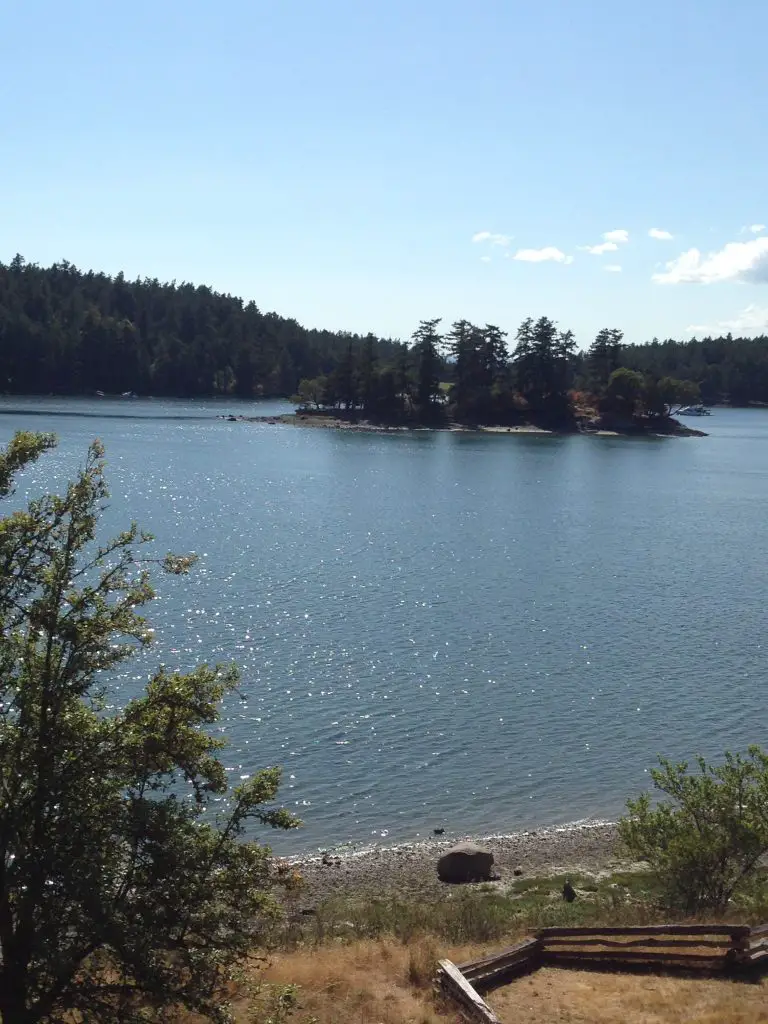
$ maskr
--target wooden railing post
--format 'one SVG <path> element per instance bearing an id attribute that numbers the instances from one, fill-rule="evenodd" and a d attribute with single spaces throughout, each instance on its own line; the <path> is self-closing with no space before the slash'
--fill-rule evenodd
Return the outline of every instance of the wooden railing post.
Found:
<path id="1" fill-rule="evenodd" d="M 752 928 L 745 925 L 722 924 L 654 925 L 643 927 L 554 927 L 541 929 L 534 937 L 502 951 L 458 966 L 447 960 L 440 960 L 438 978 L 444 991 L 483 1024 L 499 1024 L 498 1019 L 474 986 L 489 987 L 505 982 L 522 973 L 547 964 L 582 968 L 589 964 L 615 970 L 623 967 L 694 968 L 700 971 L 721 972 L 736 968 L 740 970 L 768 966 L 768 923 Z"/>
<path id="2" fill-rule="evenodd" d="M 468 1012 L 483 1024 L 501 1024 L 498 1018 L 458 968 L 449 960 L 439 960 L 439 966 L 441 974 L 440 981 L 445 990 L 461 1003 Z"/>

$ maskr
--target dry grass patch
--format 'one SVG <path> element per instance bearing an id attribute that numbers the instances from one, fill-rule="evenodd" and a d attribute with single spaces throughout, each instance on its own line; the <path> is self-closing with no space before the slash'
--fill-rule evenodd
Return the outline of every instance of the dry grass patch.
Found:
<path id="1" fill-rule="evenodd" d="M 461 1019 L 455 1003 L 435 1003 L 432 984 L 438 958 L 446 957 L 459 964 L 489 952 L 479 945 L 446 946 L 427 936 L 404 944 L 391 938 L 334 944 L 276 955 L 261 977 L 261 988 L 235 1002 L 237 1024 L 454 1024 Z M 728 1024 L 768 1024 L 768 980 L 751 983 L 704 977 L 694 978 L 544 968 L 484 995 L 504 1024 Z"/>
<path id="2" fill-rule="evenodd" d="M 640 873 L 600 878 L 571 875 L 580 896 L 574 904 L 562 901 L 563 876 L 518 879 L 510 886 L 485 885 L 446 895 L 443 900 L 431 903 L 390 898 L 339 898 L 319 903 L 311 915 L 294 913 L 283 928 L 268 937 L 268 965 L 230 988 L 236 1024 L 454 1024 L 461 1019 L 455 1002 L 435 1003 L 432 985 L 438 959 L 447 958 L 460 965 L 516 943 L 543 926 L 643 925 L 664 920 L 650 878 Z M 488 997 L 506 1024 L 758 1024 L 768 1024 L 768 987 L 703 979 L 687 981 L 670 978 L 545 970 L 496 991 Z M 764 900 L 758 906 L 733 908 L 740 922 L 768 920 L 768 906 Z M 180 1018 L 183 1024 L 202 1024 L 189 1014 Z"/>
<path id="3" fill-rule="evenodd" d="M 450 946 L 428 936 L 404 942 L 389 937 L 326 945 L 274 954 L 267 968 L 254 974 L 251 984 L 241 985 L 232 1003 L 237 1024 L 456 1024 L 463 1019 L 453 1001 L 436 1002 L 432 985 L 438 959 L 446 957 L 459 964 L 488 953 L 488 946 L 473 945 Z M 768 980 L 745 982 L 703 977 L 699 978 L 544 968 L 484 995 L 504 1024 L 764 1024 L 768 1024 Z M 196 1016 L 182 1016 L 183 1024 L 201 1024 Z"/>
<path id="4" fill-rule="evenodd" d="M 438 958 L 446 956 L 462 961 L 478 956 L 483 952 L 475 946 L 444 948 L 429 937 L 404 944 L 392 939 L 371 940 L 326 946 L 275 955 L 270 965 L 261 975 L 261 990 L 235 1003 L 237 1024 L 269 1021 L 271 1014 L 276 1022 L 289 1021 L 293 1024 L 444 1024 L 458 1020 L 456 1007 L 435 1005 L 432 986 Z M 277 1003 L 286 986 L 296 986 L 293 1006 L 280 1017 Z"/>
<path id="5" fill-rule="evenodd" d="M 535 973 L 496 990 L 485 997 L 501 1020 L 521 1024 L 676 1024 L 768 1024 L 768 982 L 749 983 L 709 978 L 679 978 L 668 976 L 621 974 L 553 968 L 543 968 Z"/>

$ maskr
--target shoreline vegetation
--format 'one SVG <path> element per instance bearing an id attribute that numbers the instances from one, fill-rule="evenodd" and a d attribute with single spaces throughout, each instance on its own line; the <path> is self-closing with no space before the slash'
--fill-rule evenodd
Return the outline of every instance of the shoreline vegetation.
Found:
<path id="1" fill-rule="evenodd" d="M 514 332 L 460 320 L 439 330 L 440 319 L 422 321 L 409 339 L 303 327 L 296 319 L 261 310 L 255 303 L 202 285 L 81 270 L 65 259 L 43 268 L 19 255 L 0 267 L 0 392 L 11 395 L 51 394 L 62 396 L 105 395 L 189 398 L 283 398 L 304 392 L 302 402 L 361 412 L 371 424 L 414 415 L 426 425 L 446 411 L 456 422 L 512 426 L 526 421 L 559 430 L 575 414 L 582 398 L 617 412 L 619 407 L 661 417 L 681 400 L 745 407 L 768 404 L 768 334 L 755 337 L 709 336 L 682 341 L 670 338 L 626 343 L 619 328 L 599 329 L 591 343 L 545 317 L 525 319 Z M 621 371 L 611 385 L 611 373 Z"/>
<path id="2" fill-rule="evenodd" d="M 644 374 L 622 364 L 622 332 L 613 328 L 601 329 L 585 356 L 578 353 L 573 332 L 560 330 L 551 318 L 525 319 L 516 331 L 513 348 L 507 347 L 507 334 L 495 325 L 479 326 L 460 319 L 441 333 L 439 319 L 421 321 L 408 346 L 387 363 L 381 361 L 371 344 L 356 349 L 351 345 L 331 374 L 301 381 L 294 401 L 299 419 L 310 424 L 312 416 L 332 416 L 331 426 L 362 424 L 380 428 L 447 429 L 458 428 L 512 432 L 514 428 L 538 429 L 554 433 L 673 434 L 695 436 L 695 430 L 682 426 L 672 414 L 702 400 L 698 382 Z"/>

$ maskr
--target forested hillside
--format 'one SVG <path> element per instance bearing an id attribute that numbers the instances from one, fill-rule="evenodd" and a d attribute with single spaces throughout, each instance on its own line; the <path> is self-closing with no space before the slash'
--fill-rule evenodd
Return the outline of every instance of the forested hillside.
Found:
<path id="1" fill-rule="evenodd" d="M 256 304 L 191 284 L 162 283 L 155 279 L 129 281 L 123 276 L 81 271 L 65 261 L 44 269 L 17 256 L 8 265 L 0 264 L 0 392 L 78 394 L 135 392 L 146 395 L 190 397 L 220 394 L 288 396 L 295 392 L 300 379 L 330 372 L 342 353 L 367 341 L 382 358 L 392 359 L 398 346 L 390 341 L 338 332 L 305 329 L 294 320 L 260 311 Z"/>
<path id="2" fill-rule="evenodd" d="M 0 392 L 78 394 L 115 393 L 185 397 L 219 395 L 289 397 L 302 390 L 305 403 L 339 405 L 379 415 L 401 415 L 405 406 L 432 415 L 444 408 L 440 387 L 452 387 L 450 411 L 468 419 L 506 421 L 532 409 L 551 419 L 568 415 L 570 388 L 602 397 L 610 372 L 620 367 L 639 372 L 646 393 L 665 380 L 696 382 L 704 402 L 768 403 L 768 338 L 712 338 L 625 345 L 620 330 L 600 331 L 597 356 L 593 339 L 576 338 L 547 318 L 525 321 L 511 339 L 497 326 L 478 327 L 462 319 L 440 334 L 439 320 L 424 321 L 407 344 L 379 337 L 305 328 L 292 319 L 261 311 L 256 304 L 205 287 L 81 271 L 65 260 L 45 269 L 16 256 L 8 265 L 0 264 Z M 611 354 L 607 364 L 599 352 L 609 334 Z M 640 383 L 625 376 L 621 383 L 639 393 Z"/>
<path id="3" fill-rule="evenodd" d="M 748 338 L 735 337 L 728 336 L 681 342 L 671 339 L 624 347 L 622 354 L 623 365 L 658 378 L 668 376 L 692 380 L 699 383 L 703 401 L 710 403 L 722 401 L 741 406 L 753 403 L 768 403 L 768 336 Z"/>

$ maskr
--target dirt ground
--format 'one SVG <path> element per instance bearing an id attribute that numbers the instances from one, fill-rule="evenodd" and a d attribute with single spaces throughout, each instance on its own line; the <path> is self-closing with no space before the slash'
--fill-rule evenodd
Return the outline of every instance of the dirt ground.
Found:
<path id="1" fill-rule="evenodd" d="M 755 983 L 706 978 L 681 978 L 650 975 L 616 974 L 549 968 L 545 968 L 486 995 L 486 1000 L 504 1024 L 641 1024 L 768 1024 L 768 979 Z"/>

